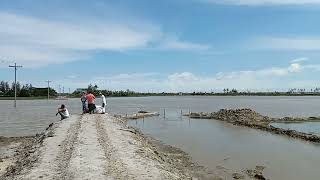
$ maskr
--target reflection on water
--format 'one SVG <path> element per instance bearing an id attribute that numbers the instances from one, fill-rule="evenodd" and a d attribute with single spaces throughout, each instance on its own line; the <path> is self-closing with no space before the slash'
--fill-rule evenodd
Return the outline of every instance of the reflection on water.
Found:
<path id="1" fill-rule="evenodd" d="M 286 129 L 289 129 L 298 131 L 308 133 L 319 135 L 320 135 L 320 122 L 304 122 L 302 123 L 272 123 L 271 125 L 275 127 Z"/>
<path id="2" fill-rule="evenodd" d="M 181 109 L 185 114 L 190 111 L 197 112 L 201 111 L 208 112 L 216 111 L 222 108 L 251 108 L 265 115 L 276 117 L 287 116 L 296 116 L 300 117 L 307 116 L 319 116 L 320 102 L 320 97 L 203 97 L 148 97 L 126 98 L 107 98 L 107 110 L 114 114 L 130 114 L 142 110 L 160 112 L 161 116 L 137 121 L 130 121 L 129 124 L 141 128 L 143 132 L 152 136 L 166 143 L 180 147 L 191 155 L 193 159 L 209 167 L 213 168 L 219 165 L 231 169 L 253 168 L 257 165 L 266 165 L 266 175 L 274 179 L 319 179 L 318 167 L 320 164 L 320 147 L 314 144 L 304 142 L 299 140 L 271 134 L 270 133 L 247 128 L 234 126 L 230 124 L 219 121 L 211 120 L 194 120 L 181 116 Z M 66 104 L 71 114 L 77 114 L 81 112 L 81 104 L 79 99 L 70 99 L 66 101 L 58 101 L 52 100 L 48 102 L 46 100 L 24 101 L 18 101 L 18 109 L 13 109 L 13 101 L 0 101 L 0 136 L 10 136 L 31 135 L 41 131 L 50 123 L 59 120 L 55 115 L 56 109 L 60 103 Z M 164 108 L 166 112 L 164 118 Z"/>

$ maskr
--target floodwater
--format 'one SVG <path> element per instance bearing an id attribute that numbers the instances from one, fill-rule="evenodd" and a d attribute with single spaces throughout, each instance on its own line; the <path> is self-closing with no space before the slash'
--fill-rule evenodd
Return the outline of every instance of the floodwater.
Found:
<path id="1" fill-rule="evenodd" d="M 290 129 L 302 132 L 309 133 L 313 134 L 318 135 L 320 136 L 320 122 L 305 122 L 301 123 L 272 123 L 271 125 L 275 127 L 286 129 Z"/>
<path id="2" fill-rule="evenodd" d="M 129 122 L 129 125 L 139 127 L 144 133 L 156 138 L 168 144 L 176 146 L 189 153 L 195 161 L 210 168 L 214 168 L 217 166 L 222 166 L 232 171 L 236 170 L 240 171 L 248 168 L 252 169 L 257 165 L 261 165 L 266 166 L 265 172 L 266 178 L 277 179 L 319 179 L 319 174 L 318 167 L 320 164 L 320 146 L 316 144 L 310 143 L 249 128 L 234 126 L 230 124 L 214 120 L 191 119 L 180 115 L 191 111 L 196 112 L 200 111 L 207 112 L 216 111 L 222 108 L 251 108 L 259 112 L 264 115 L 275 117 L 292 116 L 302 117 L 307 116 L 319 116 L 320 102 L 320 97 L 202 97 L 143 97 L 121 98 L 108 98 L 107 107 L 109 112 L 116 114 L 128 114 L 136 112 L 139 110 L 154 111 L 160 112 L 160 116 L 137 121 L 133 120 Z M 66 104 L 72 114 L 81 113 L 81 105 L 79 99 L 70 99 L 66 101 L 45 100 L 25 101 L 19 101 L 17 109 L 12 108 L 13 101 L 0 101 L 0 136 L 10 136 L 31 135 L 42 131 L 51 122 L 58 121 L 60 118 L 55 116 L 56 109 L 60 103 Z"/>

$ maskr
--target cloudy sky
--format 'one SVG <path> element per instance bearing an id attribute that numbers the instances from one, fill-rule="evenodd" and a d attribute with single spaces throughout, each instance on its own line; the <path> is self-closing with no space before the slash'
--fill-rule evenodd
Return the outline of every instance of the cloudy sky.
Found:
<path id="1" fill-rule="evenodd" d="M 0 6 L 0 80 L 12 81 L 14 72 L 7 66 L 15 62 L 25 67 L 17 71 L 19 81 L 41 87 L 46 87 L 45 80 L 51 80 L 54 88 L 58 89 L 59 85 L 72 89 L 85 87 L 89 84 L 96 84 L 103 89 L 130 89 L 138 91 L 216 91 L 226 88 L 237 88 L 243 90 L 286 90 L 290 88 L 310 88 L 320 87 L 320 24 L 320 0 L 164 0 L 160 1 L 140 0 L 135 1 L 79 0 L 70 1 L 54 0 L 2 0 Z"/>

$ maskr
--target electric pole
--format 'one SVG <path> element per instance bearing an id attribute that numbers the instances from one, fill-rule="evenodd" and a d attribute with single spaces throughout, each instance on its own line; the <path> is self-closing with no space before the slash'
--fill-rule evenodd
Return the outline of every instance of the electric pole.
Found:
<path id="1" fill-rule="evenodd" d="M 18 64 L 18 67 L 16 63 L 13 65 L 9 65 L 10 68 L 14 68 L 15 72 L 15 80 L 14 87 L 15 85 L 14 89 L 15 87 L 15 93 L 14 106 L 16 109 L 16 96 L 17 92 L 16 83 L 16 74 L 17 68 L 21 68 L 24 66 L 19 66 Z"/>
<path id="2" fill-rule="evenodd" d="M 46 81 L 48 85 L 47 88 L 48 86 L 48 95 L 47 93 L 48 97 L 48 101 L 50 97 L 50 82 L 53 82 L 49 80 Z"/>

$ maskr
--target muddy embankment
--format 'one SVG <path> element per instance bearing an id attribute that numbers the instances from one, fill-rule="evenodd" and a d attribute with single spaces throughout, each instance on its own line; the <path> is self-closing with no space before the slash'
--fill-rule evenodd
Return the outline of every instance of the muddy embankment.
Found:
<path id="1" fill-rule="evenodd" d="M 14 137 L 0 137 L 0 179 L 13 179 L 14 176 L 18 174 L 24 169 L 29 168 L 33 163 L 37 161 L 38 157 L 38 151 L 41 146 L 44 139 L 48 137 L 53 137 L 52 128 L 52 124 L 50 124 L 43 133 L 34 136 Z"/>
<path id="2" fill-rule="evenodd" d="M 0 158 L 0 179 L 39 179 L 43 178 L 48 179 L 228 179 L 248 177 L 249 173 L 238 173 L 227 171 L 226 169 L 210 170 L 194 163 L 188 154 L 177 148 L 162 143 L 150 137 L 143 135 L 139 130 L 126 126 L 126 119 L 113 117 L 109 115 L 84 115 L 82 116 L 74 116 L 68 119 L 52 124 L 42 133 L 32 137 L 6 138 L 0 138 Z M 257 173 L 251 177 L 258 176 Z"/>
<path id="3" fill-rule="evenodd" d="M 295 118 L 293 117 L 273 118 L 266 116 L 264 116 L 250 109 L 222 109 L 217 112 L 208 113 L 200 112 L 201 113 L 193 112 L 185 115 L 191 118 L 204 119 L 212 119 L 219 120 L 234 124 L 234 125 L 250 127 L 251 128 L 258 129 L 274 133 L 274 134 L 278 134 L 300 139 L 311 142 L 320 143 L 320 136 L 318 136 L 313 134 L 305 133 L 294 130 L 278 128 L 269 124 L 276 122 L 287 123 L 295 123 L 315 121 L 320 121 L 320 117 Z"/>

